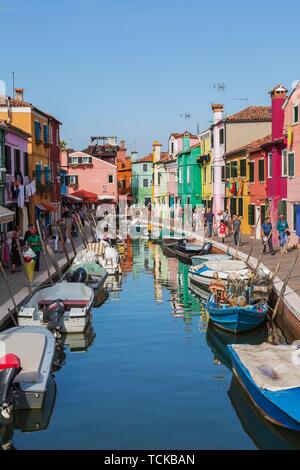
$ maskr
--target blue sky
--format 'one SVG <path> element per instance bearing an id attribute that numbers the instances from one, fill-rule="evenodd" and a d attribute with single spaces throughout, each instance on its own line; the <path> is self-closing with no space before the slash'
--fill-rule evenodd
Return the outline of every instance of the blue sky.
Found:
<path id="1" fill-rule="evenodd" d="M 11 71 L 15 71 L 15 85 L 25 88 L 25 99 L 56 116 L 63 122 L 62 135 L 72 147 L 81 149 L 87 144 L 91 135 L 115 135 L 126 140 L 129 153 L 135 146 L 141 155 L 149 153 L 153 139 L 160 140 L 165 147 L 170 132 L 187 129 L 190 123 L 179 115 L 188 111 L 191 115 L 191 130 L 195 132 L 198 122 L 202 131 L 210 125 L 212 101 L 224 102 L 228 115 L 243 108 L 245 103 L 235 98 L 247 98 L 249 105 L 269 105 L 268 91 L 281 81 L 289 90 L 293 81 L 300 78 L 298 54 L 299 48 L 299 26 L 300 4 L 294 0 L 284 3 L 277 0 L 227 1 L 176 0 L 0 0 L 1 38 L 0 78 L 7 83 L 8 94 L 11 94 Z M 225 93 L 213 87 L 219 82 L 225 84 Z"/>

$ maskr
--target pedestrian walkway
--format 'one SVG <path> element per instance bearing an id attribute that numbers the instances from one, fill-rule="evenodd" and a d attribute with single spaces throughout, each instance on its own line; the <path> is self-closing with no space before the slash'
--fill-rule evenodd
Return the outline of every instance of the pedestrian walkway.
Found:
<path id="1" fill-rule="evenodd" d="M 16 303 L 19 304 L 29 294 L 28 286 L 28 282 L 22 267 L 20 267 L 20 272 L 11 273 L 9 268 L 5 270 L 9 285 Z M 0 329 L 8 319 L 8 310 L 13 310 L 13 303 L 2 274 L 0 274 Z M 41 253 L 40 264 L 40 271 L 34 274 L 33 283 L 33 288 L 34 288 L 48 280 L 48 274 L 45 261 L 45 257 Z M 59 267 L 62 268 L 66 265 L 67 261 L 64 252 L 60 252 L 55 255 Z M 77 252 L 84 248 L 83 242 L 80 236 L 73 239 Z M 71 260 L 74 256 L 71 243 L 66 243 L 65 245 Z M 87 239 L 91 240 L 91 231 L 89 226 L 87 223 L 84 228 Z M 53 265 L 51 265 L 50 273 L 55 274 L 55 269 Z"/>

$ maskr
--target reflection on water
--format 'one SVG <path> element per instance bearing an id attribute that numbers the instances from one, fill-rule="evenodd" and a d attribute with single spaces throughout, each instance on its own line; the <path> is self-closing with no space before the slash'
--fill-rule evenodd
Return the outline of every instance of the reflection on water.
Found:
<path id="1" fill-rule="evenodd" d="M 69 335 L 61 338 L 57 351 L 55 380 L 57 385 L 57 394 L 51 419 L 43 433 L 24 434 L 15 420 L 7 435 L 12 437 L 17 448 L 56 449 L 174 449 L 252 449 L 260 446 L 235 409 L 228 396 L 232 378 L 230 362 L 225 345 L 235 341 L 256 344 L 265 340 L 280 340 L 280 332 L 274 331 L 270 334 L 264 326 L 255 331 L 236 337 L 217 329 L 209 323 L 207 314 L 200 299 L 189 291 L 188 272 L 189 267 L 175 258 L 168 258 L 162 252 L 161 244 L 136 240 L 128 244 L 127 253 L 122 262 L 122 277 L 108 279 L 106 285 L 109 295 L 107 301 L 93 311 L 91 328 L 83 335 Z M 70 354 L 79 351 L 86 354 Z"/>

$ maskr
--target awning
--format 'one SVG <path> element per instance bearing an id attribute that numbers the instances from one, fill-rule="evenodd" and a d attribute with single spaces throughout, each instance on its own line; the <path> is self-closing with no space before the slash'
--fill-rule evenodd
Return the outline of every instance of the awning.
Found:
<path id="1" fill-rule="evenodd" d="M 83 202 L 83 199 L 79 197 L 72 195 L 67 194 L 62 196 L 62 197 L 66 199 L 71 201 L 72 202 Z"/>
<path id="2" fill-rule="evenodd" d="M 85 203 L 86 202 L 97 202 L 98 200 L 97 194 L 84 190 L 80 190 L 71 194 L 74 196 L 79 197 L 83 199 Z"/>
<path id="3" fill-rule="evenodd" d="M 0 206 L 0 223 L 3 224 L 11 222 L 14 220 L 15 214 L 14 212 L 2 206 Z"/>

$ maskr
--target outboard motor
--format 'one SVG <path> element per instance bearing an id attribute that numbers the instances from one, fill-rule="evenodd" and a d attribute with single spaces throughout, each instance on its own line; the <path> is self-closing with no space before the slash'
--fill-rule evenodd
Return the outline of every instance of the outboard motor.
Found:
<path id="1" fill-rule="evenodd" d="M 12 354 L 7 354 L 0 359 L 0 411 L 2 416 L 7 419 L 10 417 L 13 401 L 13 392 L 14 388 L 13 383 L 15 378 L 21 370 L 21 366 L 20 359 L 16 355 Z"/>
<path id="2" fill-rule="evenodd" d="M 60 321 L 65 312 L 65 307 L 63 302 L 60 298 L 48 306 L 43 310 L 43 322 L 47 324 L 48 329 L 51 331 L 59 330 Z"/>
<path id="3" fill-rule="evenodd" d="M 208 242 L 206 242 L 203 246 L 201 250 L 200 255 L 205 255 L 209 253 L 212 247 L 212 243 Z"/>
<path id="4" fill-rule="evenodd" d="M 85 269 L 81 267 L 77 269 L 74 272 L 68 276 L 68 280 L 69 282 L 80 283 L 84 283 L 86 280 L 87 274 Z"/>

